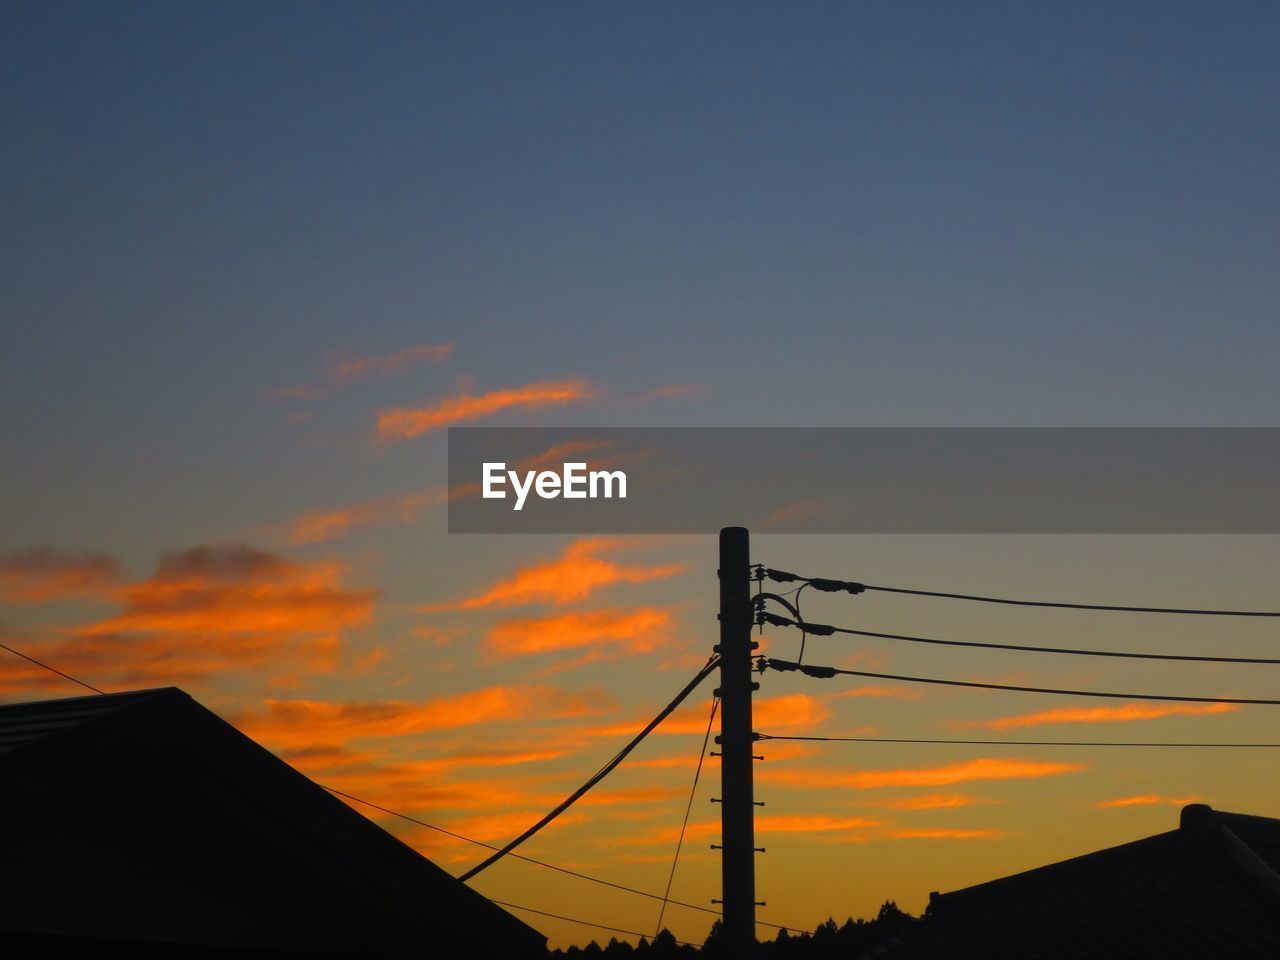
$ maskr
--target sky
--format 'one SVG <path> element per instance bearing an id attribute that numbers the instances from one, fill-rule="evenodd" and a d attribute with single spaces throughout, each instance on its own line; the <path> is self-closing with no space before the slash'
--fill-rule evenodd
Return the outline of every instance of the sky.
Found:
<path id="1" fill-rule="evenodd" d="M 0 61 L 5 119 L 0 324 L 0 639 L 107 690 L 177 684 L 318 781 L 494 844 L 513 837 L 597 768 L 690 678 L 715 643 L 715 537 L 449 536 L 443 508 L 446 426 L 1274 426 L 1280 421 L 1275 93 L 1278 10 L 1265 4 L 448 4 L 273 3 L 8 4 Z M 1274 817 L 1276 761 L 1261 752 L 1117 752 L 776 742 L 758 768 L 761 918 L 802 927 L 873 912 L 885 898 L 918 912 L 929 895 L 1171 828 L 1185 800 Z M 798 572 L 952 591 L 1117 603 L 1275 608 L 1276 537 L 755 536 L 757 559 Z M 769 676 L 757 697 L 757 729 L 767 733 L 1038 739 L 1266 740 L 1273 708 L 1151 710 L 1114 702 Z M 710 684 L 584 802 L 527 847 L 530 855 L 651 891 L 664 887 L 710 706 Z M 934 599 L 807 597 L 807 616 L 866 629 L 987 640 L 1266 657 L 1277 636 L 1267 623 L 976 608 Z M 1189 667 L 917 649 L 849 638 L 822 641 L 823 663 L 1006 682 L 1265 698 L 1270 668 Z M 488 896 L 632 930 L 652 931 L 655 903 L 513 861 L 475 879 Z M 719 896 L 714 759 L 705 768 L 672 895 L 699 904 Z M 0 696 L 9 701 L 77 694 L 76 687 L 12 658 L 0 663 Z M 378 821 L 457 874 L 482 852 L 384 817 Z M 679 938 L 702 940 L 708 915 L 671 907 L 665 920 Z M 529 916 L 558 945 L 586 942 L 590 929 Z M 797 638 L 774 631 L 763 644 L 788 657 Z"/>

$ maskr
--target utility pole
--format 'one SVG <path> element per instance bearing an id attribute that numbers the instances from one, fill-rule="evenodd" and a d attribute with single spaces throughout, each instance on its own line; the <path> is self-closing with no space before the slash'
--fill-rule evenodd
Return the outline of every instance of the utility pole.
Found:
<path id="1" fill-rule="evenodd" d="M 752 679 L 752 652 L 758 645 L 750 639 L 753 622 L 748 529 L 728 526 L 720 531 L 719 550 L 720 622 L 720 667 L 721 729 L 717 741 L 721 748 L 721 790 L 723 930 L 728 958 L 745 960 L 755 955 L 755 912 L 753 754 L 752 693 L 759 687 Z"/>

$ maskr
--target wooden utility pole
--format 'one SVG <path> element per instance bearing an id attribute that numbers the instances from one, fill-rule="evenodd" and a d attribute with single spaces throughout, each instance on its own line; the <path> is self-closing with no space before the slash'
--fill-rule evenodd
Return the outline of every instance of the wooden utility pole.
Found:
<path id="1" fill-rule="evenodd" d="M 723 927 L 727 956 L 740 960 L 752 957 L 755 951 L 755 921 L 754 832 L 752 693 L 759 687 L 752 679 L 752 651 L 758 645 L 751 640 L 753 621 L 748 529 L 738 527 L 722 528 L 719 543 L 720 629 L 720 667 L 721 729 L 717 741 L 721 748 L 721 788 Z"/>

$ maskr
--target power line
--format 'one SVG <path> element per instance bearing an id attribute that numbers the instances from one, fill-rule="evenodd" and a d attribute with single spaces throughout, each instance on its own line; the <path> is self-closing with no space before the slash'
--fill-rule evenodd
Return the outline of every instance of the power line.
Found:
<path id="1" fill-rule="evenodd" d="M 837 675 L 846 675 L 903 682 L 1017 692 L 1138 700 L 1255 705 L 1280 705 L 1280 700 L 1262 699 L 1123 693 L 1036 687 L 900 675 L 840 669 L 834 667 L 806 665 L 772 658 L 761 658 L 761 667 L 785 671 L 798 670 L 814 678 L 829 679 Z"/>
<path id="2" fill-rule="evenodd" d="M 360 803 L 387 814 L 430 829 L 462 841 L 494 851 L 502 848 L 455 832 L 439 826 L 325 785 L 319 784 L 323 789 L 349 800 Z M 615 889 L 656 900 L 664 899 L 660 895 L 637 889 L 514 852 L 507 855 L 516 859 Z M 669 902 L 698 911 L 720 916 L 720 911 L 698 905 L 671 899 Z"/>
<path id="3" fill-rule="evenodd" d="M 106 695 L 104 691 L 88 683 L 78 679 L 52 666 L 0 642 L 0 648 L 10 653 L 65 679 L 101 695 Z"/>
<path id="4" fill-rule="evenodd" d="M 998 746 L 1120 747 L 1233 748 L 1280 748 L 1280 743 L 1173 742 L 1060 741 L 1028 741 L 965 739 L 884 738 L 864 737 L 786 736 L 757 734 L 759 740 L 901 744 L 930 744 Z"/>
<path id="5" fill-rule="evenodd" d="M 825 636 L 842 634 L 934 645 L 1067 655 L 1164 661 L 1257 664 L 1280 664 L 1280 658 L 1261 658 L 1160 654 L 1123 651 L 1104 651 L 1070 648 L 942 639 L 856 629 L 792 619 L 760 610 L 757 618 L 776 626 L 799 627 L 805 635 Z"/>
<path id="6" fill-rule="evenodd" d="M 655 931 L 655 937 L 661 930 L 666 908 L 677 867 L 701 772 L 705 758 L 711 732 L 719 701 L 718 696 L 713 696 L 707 728 L 700 750 L 688 801 L 681 826 L 678 839 Z"/>
<path id="7" fill-rule="evenodd" d="M 722 911 L 667 897 L 594 876 L 515 852 L 509 852 L 507 856 L 570 876 L 629 893 L 655 900 L 664 900 L 671 904 L 720 917 Z M 458 833 L 323 784 L 316 784 L 329 792 L 344 798 L 370 807 L 384 813 L 427 828 L 462 841 L 494 851 L 501 850 L 496 846 Z M 792 925 L 788 926 L 757 920 L 759 925 L 777 929 L 799 930 L 804 928 Z"/>
<path id="8" fill-rule="evenodd" d="M 505 855 L 568 875 L 626 892 L 717 916 L 721 915 L 720 911 L 648 892 L 509 851 Z M 500 852 L 501 848 L 466 836 L 325 785 L 316 785 L 333 794 L 452 837 L 459 840 Z M 91 690 L 98 695 L 106 695 L 105 691 L 8 646 L 0 643 L 0 648 L 70 681 Z M 795 926 L 788 927 L 764 921 L 758 920 L 756 924 L 776 929 L 803 929 Z M 707 672 L 714 664 L 708 663 Z"/>
<path id="9" fill-rule="evenodd" d="M 491 898 L 491 902 L 512 909 L 520 910 L 551 918 L 641 938 L 645 938 L 644 934 L 615 927 L 556 914 Z M 698 947 L 700 944 L 676 939 L 676 944 Z"/>
<path id="10" fill-rule="evenodd" d="M 1024 600 L 874 585 L 861 582 L 820 578 L 810 578 L 766 567 L 765 574 L 771 580 L 784 583 L 803 581 L 822 591 L 856 594 L 869 591 L 1019 606 L 1104 611 L 1190 615 L 1280 618 L 1280 612 L 1112 605 Z"/>
<path id="11" fill-rule="evenodd" d="M 580 787 L 533 825 L 502 848 L 463 874 L 459 879 L 466 882 L 504 856 L 555 819 L 619 765 L 642 740 L 666 718 L 718 665 L 718 657 L 713 655 L 694 677 L 658 715 L 623 748 Z"/>
<path id="12" fill-rule="evenodd" d="M 493 851 L 502 849 L 494 845 L 455 832 L 344 792 L 321 784 L 324 789 L 337 795 L 415 824 Z M 507 855 L 516 859 L 615 889 L 656 900 L 664 900 L 662 896 L 584 873 L 514 852 Z M 698 911 L 719 916 L 720 911 L 670 898 L 670 903 Z"/>

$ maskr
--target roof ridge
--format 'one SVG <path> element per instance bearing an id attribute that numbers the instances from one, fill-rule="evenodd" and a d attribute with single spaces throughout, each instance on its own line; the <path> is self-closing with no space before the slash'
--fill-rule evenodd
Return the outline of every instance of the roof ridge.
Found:
<path id="1" fill-rule="evenodd" d="M 1216 830 L 1221 841 L 1218 845 L 1229 863 L 1242 874 L 1248 885 L 1252 887 L 1274 906 L 1280 909 L 1280 875 L 1255 850 L 1224 823 L 1219 822 Z"/>
<path id="2" fill-rule="evenodd" d="M 188 696 L 180 687 L 168 686 L 118 691 L 99 694 L 88 694 L 79 696 L 20 701 L 0 704 L 0 711 L 15 710 L 48 706 L 69 706 L 81 702 L 100 702 L 113 699 L 133 698 L 176 691 Z"/>

